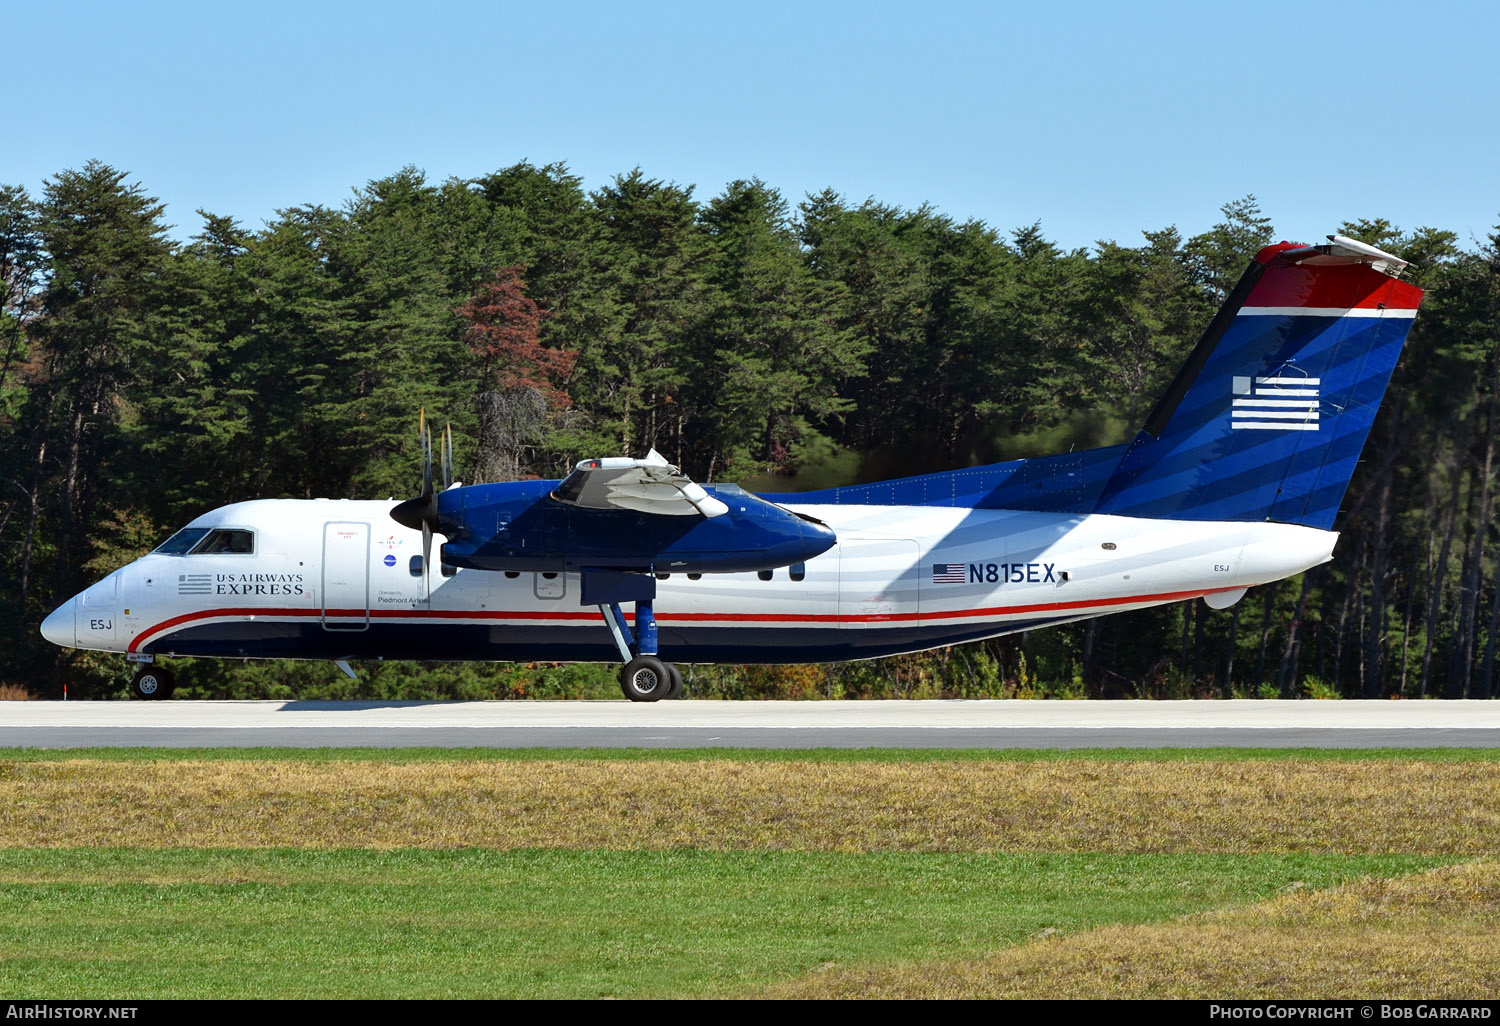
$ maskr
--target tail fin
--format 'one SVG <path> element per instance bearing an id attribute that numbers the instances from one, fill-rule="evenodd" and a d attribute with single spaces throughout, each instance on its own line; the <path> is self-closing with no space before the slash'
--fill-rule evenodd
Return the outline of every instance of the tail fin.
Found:
<path id="1" fill-rule="evenodd" d="M 1106 483 L 1095 505 L 1095 512 L 1183 520 L 1270 520 L 1330 529 L 1423 294 L 1419 288 L 1397 279 L 1406 262 L 1352 239 L 1330 235 L 1330 244 L 1312 247 L 1284 243 L 1261 250 Z"/>

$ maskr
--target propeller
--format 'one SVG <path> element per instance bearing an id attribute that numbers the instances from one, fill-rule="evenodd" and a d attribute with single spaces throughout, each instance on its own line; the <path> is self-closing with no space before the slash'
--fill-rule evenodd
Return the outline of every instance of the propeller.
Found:
<path id="1" fill-rule="evenodd" d="M 422 461 L 422 490 L 419 496 L 404 501 L 393 508 L 390 513 L 393 520 L 405 527 L 422 532 L 422 565 L 428 605 L 431 598 L 430 573 L 430 557 L 433 534 L 438 527 L 438 498 L 434 486 L 433 443 L 430 429 L 423 410 L 419 414 L 419 436 Z M 442 440 L 440 474 L 444 490 L 452 485 L 452 442 L 450 425 L 445 428 Z"/>
<path id="2" fill-rule="evenodd" d="M 453 456 L 451 424 L 445 424 L 442 443 L 440 468 L 443 489 L 447 490 L 453 486 Z"/>

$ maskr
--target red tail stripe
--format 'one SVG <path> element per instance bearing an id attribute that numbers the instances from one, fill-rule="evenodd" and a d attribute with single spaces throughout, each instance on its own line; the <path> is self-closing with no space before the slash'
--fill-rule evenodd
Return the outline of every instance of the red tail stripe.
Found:
<path id="1" fill-rule="evenodd" d="M 1246 307 L 1298 307 L 1328 309 L 1417 309 L 1424 292 L 1414 285 L 1394 278 L 1367 265 L 1309 266 L 1271 264 L 1244 302 Z"/>

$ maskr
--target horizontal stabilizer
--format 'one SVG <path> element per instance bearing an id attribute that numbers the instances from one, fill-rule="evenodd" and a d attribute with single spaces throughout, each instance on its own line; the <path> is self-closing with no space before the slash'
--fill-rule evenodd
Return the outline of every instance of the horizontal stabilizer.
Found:
<path id="1" fill-rule="evenodd" d="M 1279 256 L 1290 263 L 1315 266 L 1324 265 L 1363 263 L 1371 265 L 1374 269 L 1393 276 L 1399 276 L 1409 263 L 1360 241 L 1339 235 L 1328 235 L 1329 245 L 1301 247 L 1281 250 Z"/>

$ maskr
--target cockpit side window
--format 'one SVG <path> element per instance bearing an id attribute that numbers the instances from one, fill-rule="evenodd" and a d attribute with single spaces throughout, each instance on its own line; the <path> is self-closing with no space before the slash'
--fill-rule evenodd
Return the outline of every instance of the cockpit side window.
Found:
<path id="1" fill-rule="evenodd" d="M 209 532 L 210 528 L 198 527 L 185 527 L 174 534 L 154 550 L 157 554 L 184 555 Z"/>
<path id="2" fill-rule="evenodd" d="M 213 529 L 191 549 L 191 554 L 250 554 L 254 552 L 254 533 L 248 530 L 238 529 Z"/>

